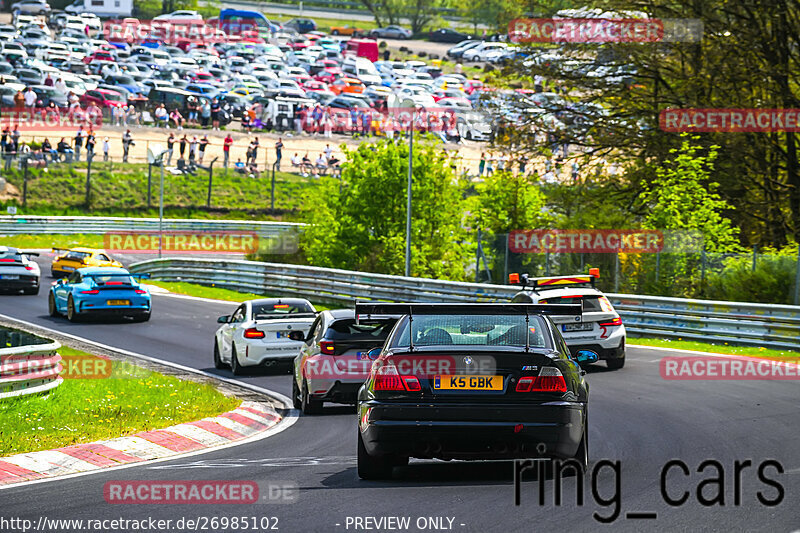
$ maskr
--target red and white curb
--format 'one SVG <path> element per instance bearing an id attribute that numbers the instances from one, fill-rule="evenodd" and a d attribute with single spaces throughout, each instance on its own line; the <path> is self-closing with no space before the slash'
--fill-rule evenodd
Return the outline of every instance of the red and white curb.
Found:
<path id="1" fill-rule="evenodd" d="M 281 421 L 281 417 L 270 404 L 257 402 L 245 401 L 236 409 L 213 417 L 160 429 L 142 432 L 127 436 L 85 444 L 80 444 L 51 450 L 19 454 L 0 458 L 0 485 L 9 485 L 68 475 L 177 456 L 203 449 L 211 448 L 254 437 L 273 428 Z"/>

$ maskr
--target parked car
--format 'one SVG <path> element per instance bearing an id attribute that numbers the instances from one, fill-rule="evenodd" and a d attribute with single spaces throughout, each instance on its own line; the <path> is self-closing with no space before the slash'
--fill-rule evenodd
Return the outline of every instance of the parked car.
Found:
<path id="1" fill-rule="evenodd" d="M 433 42 L 454 43 L 458 43 L 462 41 L 472 39 L 472 36 L 449 28 L 440 28 L 442 29 L 434 30 L 422 36 Z"/>
<path id="2" fill-rule="evenodd" d="M 294 18 L 289 21 L 283 24 L 284 27 L 292 28 L 301 34 L 310 33 L 308 32 L 316 31 L 317 27 L 315 21 L 309 18 Z"/>
<path id="3" fill-rule="evenodd" d="M 395 25 L 391 25 L 386 27 L 370 30 L 368 36 L 374 39 L 381 38 L 388 38 L 405 40 L 411 38 L 412 32 L 409 30 L 400 26 Z"/>
<path id="4" fill-rule="evenodd" d="M 11 4 L 11 11 L 21 13 L 19 14 L 34 15 L 46 15 L 50 13 L 51 9 L 48 3 L 44 0 L 23 0 Z"/>

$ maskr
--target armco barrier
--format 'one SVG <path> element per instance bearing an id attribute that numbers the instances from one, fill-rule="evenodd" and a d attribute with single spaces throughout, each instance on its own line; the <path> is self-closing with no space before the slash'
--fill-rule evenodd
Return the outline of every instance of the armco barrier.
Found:
<path id="1" fill-rule="evenodd" d="M 0 216 L 0 235 L 27 234 L 104 234 L 110 232 L 152 232 L 159 230 L 159 219 L 155 218 L 94 217 L 66 216 L 5 216 Z M 263 236 L 275 236 L 290 232 L 297 232 L 304 224 L 266 221 L 224 220 L 172 219 L 163 219 L 163 231 L 251 231 Z"/>
<path id="2" fill-rule="evenodd" d="M 338 304 L 350 304 L 355 298 L 391 301 L 432 301 L 451 302 L 508 301 L 519 289 L 513 286 L 467 283 L 388 275 L 277 263 L 164 258 L 135 263 L 129 267 L 133 272 L 150 272 L 153 278 L 169 281 L 182 281 L 274 296 L 304 296 L 314 301 Z M 800 307 L 794 306 L 696 300 L 651 296 L 607 294 L 617 309 L 631 334 L 667 338 L 679 338 L 786 349 L 800 349 Z"/>
<path id="3" fill-rule="evenodd" d="M 59 375 L 62 369 L 61 357 L 57 352 L 61 345 L 55 341 L 51 341 L 26 333 L 0 327 L 0 400 L 12 397 L 43 392 L 50 390 L 58 386 L 64 379 Z"/>

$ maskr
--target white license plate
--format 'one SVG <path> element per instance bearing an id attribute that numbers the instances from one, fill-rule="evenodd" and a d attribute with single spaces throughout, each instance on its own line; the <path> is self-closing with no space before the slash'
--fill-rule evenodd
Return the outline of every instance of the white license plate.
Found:
<path id="1" fill-rule="evenodd" d="M 562 325 L 562 331 L 566 332 L 585 331 L 592 331 L 593 327 L 592 323 L 571 323 L 573 324 L 567 323 Z"/>
<path id="2" fill-rule="evenodd" d="M 2 275 L 1 274 L 0 279 L 9 280 L 17 280 L 19 279 L 19 275 Z"/>
<path id="3" fill-rule="evenodd" d="M 61 268 L 63 269 L 61 270 L 68 271 L 73 271 L 76 269 L 73 267 L 65 266 Z"/>

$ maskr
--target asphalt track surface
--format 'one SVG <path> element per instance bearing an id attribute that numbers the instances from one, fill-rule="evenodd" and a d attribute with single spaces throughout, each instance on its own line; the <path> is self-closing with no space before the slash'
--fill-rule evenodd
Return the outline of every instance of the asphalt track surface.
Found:
<path id="1" fill-rule="evenodd" d="M 590 370 L 590 462 L 596 468 L 603 460 L 619 461 L 618 474 L 609 466 L 586 474 L 583 505 L 576 504 L 576 479 L 569 475 L 563 482 L 561 505 L 554 504 L 554 479 L 544 477 L 544 502 L 540 504 L 540 483 L 535 474 L 523 477 L 520 506 L 514 506 L 512 462 L 450 462 L 416 461 L 395 471 L 393 481 L 363 482 L 356 475 L 356 420 L 352 407 L 328 406 L 323 415 L 302 417 L 290 429 L 261 441 L 188 458 L 86 476 L 0 490 L 0 518 L 26 518 L 36 523 L 40 517 L 67 519 L 166 519 L 235 516 L 277 517 L 277 530 L 290 532 L 387 531 L 391 529 L 354 528 L 354 517 L 410 517 L 410 531 L 434 531 L 416 520 L 442 516 L 453 520 L 449 530 L 482 532 L 619 530 L 626 531 L 749 531 L 791 532 L 800 530 L 800 430 L 800 383 L 793 381 L 665 381 L 660 377 L 658 361 L 669 352 L 629 347 L 625 369 L 611 373 L 600 364 Z M 213 370 L 211 353 L 216 316 L 231 312 L 235 306 L 156 294 L 150 323 L 72 323 L 47 316 L 46 288 L 37 296 L 0 296 L 0 313 L 113 346 L 230 377 L 230 372 Z M 295 503 L 252 505 L 109 505 L 103 498 L 104 483 L 117 480 L 188 480 L 253 480 L 262 484 L 287 482 L 299 486 L 299 497 Z M 667 478 L 668 496 L 678 498 L 687 490 L 688 500 L 680 506 L 668 506 L 660 491 L 661 469 L 673 458 L 684 462 L 690 471 L 686 476 L 676 467 Z M 241 379 L 289 396 L 290 375 L 261 372 Z M 779 462 L 785 473 L 766 467 L 764 475 L 780 486 L 784 496 L 778 505 L 762 505 L 757 496 L 776 501 L 780 491 L 758 479 L 757 465 L 769 459 Z M 697 473 L 698 467 L 706 460 L 718 461 L 723 470 L 721 486 L 703 481 L 721 476 L 714 466 Z M 700 505 L 697 494 L 698 486 L 709 499 L 721 491 L 725 505 Z M 738 491 L 733 462 L 750 460 L 754 466 L 742 469 Z M 638 518 L 631 513 L 656 513 L 656 518 Z M 610 524 L 601 523 L 596 517 L 610 517 L 619 514 Z"/>

